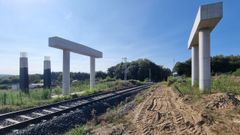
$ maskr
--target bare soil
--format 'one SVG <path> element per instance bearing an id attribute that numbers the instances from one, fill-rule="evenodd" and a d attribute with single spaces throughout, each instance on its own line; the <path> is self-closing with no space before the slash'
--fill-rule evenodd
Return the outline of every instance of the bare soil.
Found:
<path id="1" fill-rule="evenodd" d="M 171 87 L 162 86 L 154 90 L 144 93 L 147 95 L 143 101 L 137 105 L 125 115 L 122 117 L 120 122 L 113 122 L 109 123 L 105 121 L 103 125 L 102 123 L 98 128 L 92 129 L 91 134 L 107 135 L 110 134 L 114 135 L 118 134 L 131 135 L 196 135 L 208 135 L 223 134 L 236 135 L 240 134 L 240 110 L 233 101 L 229 98 L 227 94 L 221 93 L 207 95 L 203 95 L 197 98 L 192 96 L 186 96 L 182 97 L 170 88 Z"/>

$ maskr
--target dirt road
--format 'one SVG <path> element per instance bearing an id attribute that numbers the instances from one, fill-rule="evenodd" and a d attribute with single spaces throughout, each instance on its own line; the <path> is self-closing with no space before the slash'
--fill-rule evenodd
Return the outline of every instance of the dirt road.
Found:
<path id="1" fill-rule="evenodd" d="M 151 135 L 170 134 L 175 135 L 185 134 L 183 135 L 190 134 L 199 135 L 210 134 L 210 132 L 206 126 L 203 126 L 203 122 L 199 113 L 195 111 L 185 104 L 180 100 L 178 95 L 169 88 L 159 88 L 153 92 L 145 101 L 136 108 L 133 114 L 135 114 L 133 121 L 133 127 L 128 130 L 128 134 Z"/>
<path id="2" fill-rule="evenodd" d="M 99 122 L 101 126 L 98 128 L 93 127 L 90 134 L 103 135 L 239 135 L 240 131 L 240 109 L 235 101 L 229 98 L 229 96 L 225 93 L 220 93 L 204 94 L 197 97 L 193 97 L 197 95 L 188 95 L 180 96 L 174 91 L 169 87 L 165 85 L 160 85 L 152 89 L 141 94 L 144 98 L 131 109 L 127 111 L 124 115 L 120 115 L 124 107 L 117 109 L 114 114 L 108 113 L 102 116 L 104 117 L 108 116 L 109 120 L 103 118 L 103 122 Z"/>

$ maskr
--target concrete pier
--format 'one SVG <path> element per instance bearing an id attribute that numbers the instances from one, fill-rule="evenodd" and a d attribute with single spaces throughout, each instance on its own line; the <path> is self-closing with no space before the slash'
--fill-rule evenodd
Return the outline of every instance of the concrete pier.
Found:
<path id="1" fill-rule="evenodd" d="M 211 87 L 211 70 L 210 63 L 211 59 L 210 54 L 210 30 L 208 29 L 203 29 L 199 31 L 199 74 L 199 86 L 200 90 L 209 90 Z"/>
<path id="2" fill-rule="evenodd" d="M 70 91 L 70 52 L 67 50 L 63 50 L 63 77 L 62 81 L 63 95 L 68 95 Z"/>
<path id="3" fill-rule="evenodd" d="M 98 58 L 102 58 L 103 53 L 99 51 L 91 48 L 84 45 L 67 40 L 59 37 L 50 37 L 49 40 L 49 46 L 52 47 L 63 50 L 63 80 L 62 84 L 63 90 L 63 95 L 68 95 L 70 92 L 70 52 L 73 52 L 78 54 L 85 55 L 90 57 L 90 86 L 91 90 L 94 86 L 95 88 L 95 59 Z"/>
<path id="4" fill-rule="evenodd" d="M 95 86 L 95 58 L 94 57 L 90 57 L 90 89 L 94 88 Z"/>
<path id="5" fill-rule="evenodd" d="M 28 92 L 29 90 L 29 83 L 28 68 L 28 62 L 27 53 L 25 52 L 21 52 L 20 55 L 20 70 L 19 81 L 20 89 L 25 92 Z"/>
<path id="6" fill-rule="evenodd" d="M 192 86 L 197 85 L 198 85 L 199 81 L 199 49 L 198 45 L 196 45 L 192 47 L 192 66 L 191 70 L 192 68 L 191 74 L 192 72 Z"/>
<path id="7" fill-rule="evenodd" d="M 51 87 L 51 64 L 50 57 L 49 56 L 45 56 L 44 59 L 44 76 L 43 74 L 44 88 L 46 89 L 50 89 Z"/>
<path id="8" fill-rule="evenodd" d="M 207 91 L 211 89 L 211 68 L 210 64 L 211 60 L 210 51 L 210 34 L 211 32 L 222 18 L 223 14 L 223 3 L 221 2 L 217 2 L 219 3 L 215 3 L 203 5 L 200 6 L 190 35 L 188 42 L 188 48 L 193 50 L 192 51 L 192 85 L 198 84 L 196 83 L 199 82 L 199 89 L 202 91 Z"/>

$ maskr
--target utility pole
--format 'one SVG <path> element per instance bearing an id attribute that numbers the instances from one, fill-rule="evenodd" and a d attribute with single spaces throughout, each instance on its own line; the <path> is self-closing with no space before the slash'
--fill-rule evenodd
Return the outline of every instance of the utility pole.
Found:
<path id="1" fill-rule="evenodd" d="M 123 57 L 125 58 L 122 58 L 124 65 L 124 80 L 127 80 L 127 57 Z"/>

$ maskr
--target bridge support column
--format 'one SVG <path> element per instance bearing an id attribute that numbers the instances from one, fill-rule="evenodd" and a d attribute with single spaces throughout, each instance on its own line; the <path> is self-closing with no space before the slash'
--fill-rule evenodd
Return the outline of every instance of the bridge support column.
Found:
<path id="1" fill-rule="evenodd" d="M 201 29 L 199 32 L 199 87 L 201 91 L 208 90 L 210 90 L 211 84 L 211 76 L 210 57 L 210 30 L 208 29 Z"/>
<path id="2" fill-rule="evenodd" d="M 90 57 L 90 89 L 94 88 L 95 86 L 95 58 L 94 57 Z"/>
<path id="3" fill-rule="evenodd" d="M 20 55 L 20 70 L 19 81 L 20 89 L 25 92 L 29 92 L 29 83 L 28 68 L 28 60 L 27 53 L 25 52 L 21 52 Z"/>
<path id="4" fill-rule="evenodd" d="M 63 50 L 63 76 L 62 85 L 63 91 L 63 95 L 68 95 L 70 91 L 70 52 L 67 50 Z"/>
<path id="5" fill-rule="evenodd" d="M 51 87 L 51 64 L 50 57 L 49 56 L 45 56 L 44 59 L 44 76 L 43 74 L 44 88 L 46 89 L 50 89 Z"/>
<path id="6" fill-rule="evenodd" d="M 199 82 L 199 49 L 198 45 L 196 45 L 192 47 L 192 61 L 191 65 L 192 63 L 192 69 L 191 67 L 192 71 L 191 70 L 192 74 L 191 72 L 192 78 L 192 86 L 197 85 Z"/>

